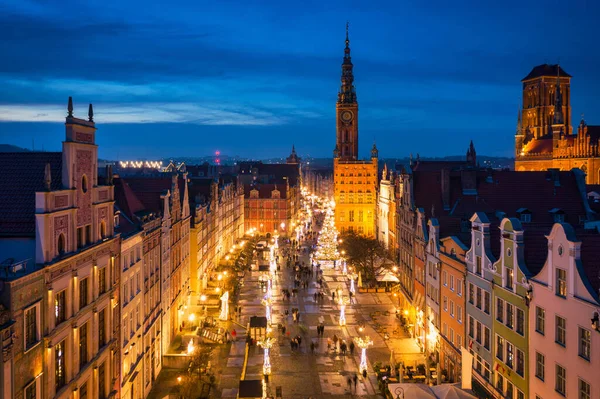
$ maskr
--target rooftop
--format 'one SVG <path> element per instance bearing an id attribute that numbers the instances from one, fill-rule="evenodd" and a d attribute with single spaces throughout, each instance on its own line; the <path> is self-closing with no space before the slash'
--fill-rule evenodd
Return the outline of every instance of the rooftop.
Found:
<path id="1" fill-rule="evenodd" d="M 35 237 L 35 192 L 46 191 L 45 174 L 46 163 L 51 165 L 51 190 L 57 190 L 62 189 L 62 152 L 16 152 L 14 153 L 0 153 L 0 185 L 2 189 L 0 195 L 0 237 Z"/>
<path id="2" fill-rule="evenodd" d="M 572 76 L 565 72 L 564 69 L 557 64 L 543 64 L 534 67 L 527 76 L 521 80 L 524 81 L 536 78 L 543 77 L 556 77 L 558 72 L 559 77 L 564 77 L 571 78 Z"/>

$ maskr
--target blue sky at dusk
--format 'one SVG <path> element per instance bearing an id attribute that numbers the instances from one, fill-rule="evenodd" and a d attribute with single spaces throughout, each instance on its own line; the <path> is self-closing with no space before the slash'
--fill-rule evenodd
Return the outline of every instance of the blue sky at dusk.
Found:
<path id="1" fill-rule="evenodd" d="M 331 156 L 335 141 L 335 103 L 339 86 L 346 20 L 350 20 L 350 38 L 360 113 L 360 154 L 366 156 L 375 138 L 382 157 L 403 157 L 412 152 L 430 156 L 463 154 L 472 138 L 479 154 L 505 156 L 513 155 L 514 134 L 521 87 L 520 81 L 535 65 L 558 62 L 573 76 L 571 92 L 574 122 L 584 113 L 589 124 L 600 124 L 600 98 L 598 22 L 600 2 L 595 0 L 553 1 L 368 1 L 170 1 L 74 1 L 0 0 L 0 142 L 59 151 L 63 139 L 67 97 L 73 95 L 76 116 L 86 116 L 88 102 L 94 103 L 101 157 L 112 159 L 211 155 L 217 148 L 224 154 L 261 158 L 288 154 L 293 143 L 301 155 Z"/>

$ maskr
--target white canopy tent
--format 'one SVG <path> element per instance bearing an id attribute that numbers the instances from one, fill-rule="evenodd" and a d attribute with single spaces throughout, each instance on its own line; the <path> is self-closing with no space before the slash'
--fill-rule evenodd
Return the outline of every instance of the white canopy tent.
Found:
<path id="1" fill-rule="evenodd" d="M 460 388 L 460 383 L 454 384 L 443 384 L 431 387 L 425 384 L 405 383 L 398 383 L 394 384 L 389 384 L 388 389 L 394 399 L 398 398 L 409 399 L 475 399 L 477 397 Z"/>

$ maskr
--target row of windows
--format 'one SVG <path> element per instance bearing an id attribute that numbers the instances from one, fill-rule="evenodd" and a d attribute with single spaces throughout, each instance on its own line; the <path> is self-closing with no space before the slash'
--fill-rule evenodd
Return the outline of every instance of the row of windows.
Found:
<path id="1" fill-rule="evenodd" d="M 567 382 L 566 374 L 567 370 L 561 364 L 555 364 L 555 391 L 563 396 L 566 396 L 566 380 Z M 536 352 L 535 356 L 535 376 L 542 381 L 544 381 L 546 376 L 546 366 L 545 357 L 542 353 Z M 589 383 L 581 379 L 578 379 L 578 398 L 583 399 L 591 399 L 591 387 Z M 536 395 L 536 399 L 542 399 Z"/>
<path id="2" fill-rule="evenodd" d="M 503 323 L 507 328 L 515 330 L 519 334 L 523 336 L 525 327 L 525 312 L 521 309 L 511 303 L 500 298 L 496 298 L 496 320 L 501 323 Z"/>
<path id="3" fill-rule="evenodd" d="M 484 325 L 479 321 L 475 319 L 471 316 L 469 316 L 468 330 L 468 334 L 471 339 L 475 340 L 478 344 L 483 345 L 486 350 L 490 351 L 491 337 L 491 331 L 488 327 Z"/>
<path id="4" fill-rule="evenodd" d="M 517 348 L 510 342 L 500 335 L 496 335 L 496 358 L 504 363 L 508 367 L 515 371 L 519 376 L 524 376 L 524 363 L 525 361 L 524 352 Z"/>
<path id="5" fill-rule="evenodd" d="M 450 273 L 449 280 L 449 289 L 454 292 L 456 291 L 456 292 L 458 296 L 462 296 L 463 279 L 456 279 L 456 285 L 455 282 L 455 276 L 451 274 Z M 448 275 L 447 271 L 443 271 L 443 275 L 442 280 L 444 286 L 448 286 Z"/>
<path id="6" fill-rule="evenodd" d="M 591 331 L 578 325 L 578 353 L 580 357 L 588 361 L 590 360 L 591 350 Z M 566 319 L 558 315 L 555 315 L 555 342 L 561 346 L 566 347 L 567 322 Z M 546 331 L 545 326 L 546 319 L 545 310 L 537 305 L 535 311 L 536 318 L 535 321 L 535 331 L 544 336 Z"/>
<path id="7" fill-rule="evenodd" d="M 448 300 L 448 297 L 444 296 L 443 299 L 443 307 L 444 311 L 449 312 L 450 316 L 454 318 L 455 316 L 455 307 L 456 309 L 456 318 L 458 322 L 462 324 L 463 318 L 463 308 L 458 304 L 455 305 L 454 301 L 450 300 Z"/>
<path id="8" fill-rule="evenodd" d="M 511 399 L 525 399 L 524 393 L 514 386 L 514 384 L 509 380 L 504 378 L 502 374 L 498 373 L 496 379 L 496 388 L 504 394 L 504 398 Z"/>
<path id="9" fill-rule="evenodd" d="M 55 324 L 58 325 L 67 319 L 67 315 L 66 311 L 67 307 L 67 300 L 66 289 L 55 294 L 54 303 Z M 90 291 L 88 282 L 90 278 L 84 278 L 79 281 L 79 309 L 83 308 L 89 304 L 91 292 Z M 98 291 L 100 295 L 106 292 L 106 267 L 98 269 Z"/>
<path id="10" fill-rule="evenodd" d="M 476 287 L 473 283 L 469 283 L 469 287 L 468 298 L 469 303 L 488 314 L 490 314 L 491 296 L 488 291 L 484 290 L 480 287 Z"/>
<path id="11" fill-rule="evenodd" d="M 442 328 L 442 333 L 452 344 L 458 348 L 462 347 L 464 345 L 463 341 L 463 337 L 459 334 L 454 335 L 456 334 L 453 328 L 448 328 L 448 325 L 444 322 Z"/>

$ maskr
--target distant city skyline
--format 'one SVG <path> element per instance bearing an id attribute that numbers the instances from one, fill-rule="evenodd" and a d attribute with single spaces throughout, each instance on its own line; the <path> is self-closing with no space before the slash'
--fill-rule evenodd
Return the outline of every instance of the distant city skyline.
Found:
<path id="1" fill-rule="evenodd" d="M 431 2 L 424 6 L 391 2 L 369 4 L 341 1 L 295 4 L 268 2 L 259 5 L 235 1 L 217 2 L 184 2 L 165 6 L 152 1 L 109 4 L 93 1 L 82 4 L 69 1 L 58 3 L 6 0 L 0 6 L 0 52 L 11 55 L 11 61 L 0 64 L 0 143 L 53 151 L 59 151 L 68 96 L 73 96 L 76 116 L 86 116 L 88 102 L 94 103 L 100 157 L 106 159 L 208 156 L 218 150 L 225 154 L 258 159 L 288 155 L 294 143 L 298 154 L 329 158 L 335 145 L 335 102 L 339 86 L 346 20 L 350 20 L 350 37 L 360 115 L 360 157 L 366 157 L 374 140 L 382 157 L 405 157 L 411 153 L 429 157 L 464 154 L 472 138 L 479 154 L 493 156 L 512 156 L 522 79 L 535 65 L 559 62 L 573 77 L 571 94 L 574 123 L 578 122 L 583 112 L 589 124 L 600 124 L 599 80 L 595 68 L 599 55 L 595 33 L 598 2 L 579 0 L 568 6 L 543 2 L 486 4 Z"/>

